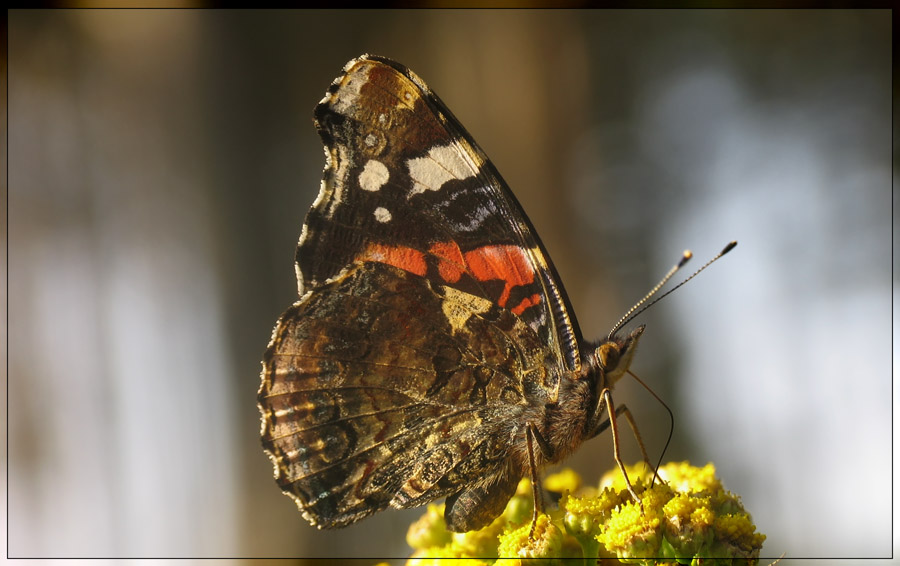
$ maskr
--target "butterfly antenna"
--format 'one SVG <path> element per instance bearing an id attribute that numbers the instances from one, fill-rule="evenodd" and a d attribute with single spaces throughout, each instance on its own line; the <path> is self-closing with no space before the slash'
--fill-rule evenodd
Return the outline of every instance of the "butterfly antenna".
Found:
<path id="1" fill-rule="evenodd" d="M 659 284 L 652 289 L 650 293 L 629 310 L 616 325 L 608 337 L 610 337 L 619 329 L 627 323 L 664 298 L 685 284 L 733 249 L 737 245 L 737 241 L 732 241 L 725 246 L 720 252 L 683 281 L 636 312 L 635 311 L 663 285 L 691 257 L 691 252 L 686 251 L 681 261 L 672 269 L 667 274 Z"/>
<path id="2" fill-rule="evenodd" d="M 622 316 L 610 332 L 607 338 L 609 341 L 615 333 L 630 319 L 631 314 L 656 293 L 660 288 L 666 284 L 677 271 L 691 259 L 693 255 L 690 250 L 685 250 L 679 262 L 670 269 L 658 284 L 654 286 L 651 290 Z"/>

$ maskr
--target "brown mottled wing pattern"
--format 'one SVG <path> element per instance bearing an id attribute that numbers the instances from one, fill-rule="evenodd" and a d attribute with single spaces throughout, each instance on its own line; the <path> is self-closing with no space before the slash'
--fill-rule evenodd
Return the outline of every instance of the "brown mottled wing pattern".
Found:
<path id="1" fill-rule="evenodd" d="M 483 526 L 500 512 L 527 468 L 522 456 L 526 422 L 558 395 L 559 379 L 579 365 L 577 325 L 569 316 L 564 293 L 538 239 L 518 203 L 481 150 L 434 94 L 411 71 L 387 59 L 365 56 L 350 62 L 314 111 L 327 159 L 321 191 L 306 219 L 296 256 L 300 300 L 279 319 L 264 360 L 259 400 L 264 445 L 275 466 L 276 480 L 312 524 L 325 528 L 345 526 L 386 507 L 413 507 L 448 495 L 448 507 L 457 506 L 450 528 L 461 531 Z"/>
<path id="2" fill-rule="evenodd" d="M 509 447 L 525 433 L 518 427 L 526 404 L 526 390 L 540 390 L 543 378 L 542 349 L 531 329 L 510 313 L 486 303 L 475 304 L 446 287 L 435 286 L 426 279 L 385 264 L 374 262 L 357 264 L 319 291 L 308 295 L 283 315 L 265 359 L 265 375 L 261 394 L 264 442 L 275 463 L 278 482 L 296 501 L 308 520 L 321 527 L 344 526 L 386 507 L 411 507 L 451 494 L 484 477 L 508 475 Z M 455 329 L 444 314 L 453 309 L 459 328 Z"/>

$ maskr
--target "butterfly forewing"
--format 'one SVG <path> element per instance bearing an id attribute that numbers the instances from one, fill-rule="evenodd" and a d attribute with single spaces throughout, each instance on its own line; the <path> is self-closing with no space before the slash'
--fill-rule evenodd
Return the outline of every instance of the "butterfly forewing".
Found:
<path id="1" fill-rule="evenodd" d="M 376 259 L 492 301 L 515 312 L 534 328 L 549 349 L 560 354 L 561 369 L 578 369 L 577 327 L 566 305 L 565 294 L 526 215 L 489 160 L 436 95 L 414 73 L 392 61 L 370 56 L 351 61 L 315 110 L 316 123 L 325 144 L 328 158 L 321 194 L 307 217 L 304 236 L 297 249 L 297 265 L 305 291 L 331 278 L 354 261 Z"/>

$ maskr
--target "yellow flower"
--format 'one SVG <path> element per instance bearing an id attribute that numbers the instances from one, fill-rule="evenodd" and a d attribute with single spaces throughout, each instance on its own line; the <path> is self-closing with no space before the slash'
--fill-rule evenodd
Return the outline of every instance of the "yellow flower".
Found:
<path id="1" fill-rule="evenodd" d="M 543 480 L 542 485 L 546 490 L 557 493 L 562 493 L 566 491 L 570 492 L 575 492 L 581 487 L 582 483 L 580 475 L 570 468 L 565 468 L 558 472 L 549 475 Z"/>
<path id="2" fill-rule="evenodd" d="M 423 549 L 443 546 L 447 544 L 451 541 L 451 533 L 447 531 L 445 522 L 443 517 L 444 505 L 429 504 L 425 514 L 412 524 L 408 530 L 406 539 L 408 545 L 414 549 Z"/>
<path id="3" fill-rule="evenodd" d="M 758 533 L 738 497 L 724 490 L 711 463 L 699 469 L 683 462 L 666 464 L 660 468 L 658 481 L 650 487 L 652 473 L 643 465 L 625 467 L 641 503 L 633 500 L 618 469 L 611 470 L 601 482 L 602 488 L 580 487 L 580 478 L 570 469 L 548 476 L 545 483 L 554 491 L 563 493 L 558 507 L 540 515 L 531 539 L 532 498 L 530 481 L 523 479 L 503 514 L 482 530 L 466 533 L 447 533 L 443 520 L 442 506 L 431 505 L 423 517 L 410 528 L 407 541 L 417 550 L 408 564 L 422 566 L 454 564 L 456 559 L 481 558 L 480 562 L 465 561 L 466 566 L 489 563 L 492 558 L 500 556 L 494 566 L 521 566 L 527 564 L 554 564 L 565 558 L 584 558 L 604 564 L 630 563 L 651 564 L 686 564 L 702 559 L 730 563 L 734 559 L 756 565 L 765 536 Z"/>
<path id="4" fill-rule="evenodd" d="M 497 561 L 496 565 L 519 564 L 523 565 L 532 564 L 546 564 L 548 558 L 560 558 L 563 544 L 563 535 L 560 529 L 552 523 L 549 516 L 545 514 L 540 514 L 534 529 L 533 538 L 529 536 L 531 529 L 530 521 L 518 529 L 508 531 L 499 537 L 498 554 L 502 560 Z M 502 559 L 520 560 L 511 562 Z"/>
<path id="5" fill-rule="evenodd" d="M 659 470 L 660 477 L 671 486 L 674 491 L 682 493 L 687 493 L 703 491 L 714 493 L 723 489 L 720 481 L 715 475 L 715 468 L 712 462 L 701 468 L 692 466 L 687 462 L 673 462 L 661 466 Z"/>
<path id="6" fill-rule="evenodd" d="M 625 481 L 621 472 L 617 467 L 606 472 L 601 478 L 599 485 L 601 489 L 608 487 L 616 491 L 620 491 L 626 488 Z M 626 465 L 625 468 L 629 478 L 633 485 L 640 482 L 644 477 L 652 477 L 653 472 L 647 468 L 647 466 L 642 462 L 634 465 Z"/>
<path id="7" fill-rule="evenodd" d="M 609 519 L 604 522 L 596 538 L 611 553 L 622 559 L 643 559 L 661 556 L 662 531 L 660 527 L 664 523 L 663 505 L 670 496 L 670 490 L 664 485 L 656 485 L 642 493 L 641 505 L 633 501 L 624 489 L 620 493 L 628 499 L 611 513 Z"/>
<path id="8" fill-rule="evenodd" d="M 729 547 L 733 546 L 741 552 L 752 552 L 753 549 L 761 547 L 766 537 L 764 535 L 755 532 L 755 527 L 747 514 L 729 514 L 716 518 L 714 525 L 714 529 L 716 533 L 716 537 L 724 547 Z"/>

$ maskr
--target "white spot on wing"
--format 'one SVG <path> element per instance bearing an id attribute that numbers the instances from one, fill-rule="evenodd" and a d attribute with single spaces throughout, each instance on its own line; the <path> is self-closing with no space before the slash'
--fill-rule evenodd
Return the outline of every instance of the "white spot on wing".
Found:
<path id="1" fill-rule="evenodd" d="M 426 156 L 409 160 L 408 165 L 413 184 L 411 194 L 423 193 L 427 190 L 438 191 L 448 180 L 463 179 L 476 175 L 477 168 L 466 159 L 464 153 L 456 145 L 452 145 L 433 147 Z"/>
<path id="2" fill-rule="evenodd" d="M 378 160 L 368 160 L 358 178 L 360 186 L 363 190 L 375 192 L 379 190 L 389 179 L 389 172 L 386 166 Z"/>
<path id="3" fill-rule="evenodd" d="M 383 207 L 377 207 L 374 212 L 375 219 L 379 222 L 384 223 L 389 222 L 392 218 L 390 211 Z"/>

